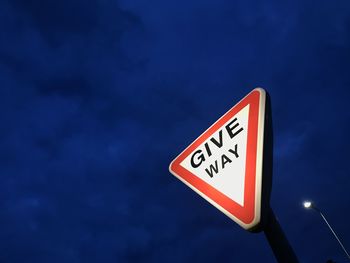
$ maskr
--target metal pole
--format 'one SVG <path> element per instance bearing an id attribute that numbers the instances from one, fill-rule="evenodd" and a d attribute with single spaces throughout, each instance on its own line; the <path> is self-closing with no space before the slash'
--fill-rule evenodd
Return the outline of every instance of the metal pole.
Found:
<path id="1" fill-rule="evenodd" d="M 268 217 L 264 230 L 265 235 L 272 249 L 276 259 L 280 263 L 297 263 L 299 262 L 283 231 L 271 208 L 270 209 Z"/>
<path id="2" fill-rule="evenodd" d="M 312 208 L 319 213 L 327 225 L 328 227 L 329 228 L 336 239 L 345 253 L 348 259 L 350 259 L 350 255 L 349 254 L 342 243 L 337 235 L 323 214 L 318 208 L 313 205 Z"/>

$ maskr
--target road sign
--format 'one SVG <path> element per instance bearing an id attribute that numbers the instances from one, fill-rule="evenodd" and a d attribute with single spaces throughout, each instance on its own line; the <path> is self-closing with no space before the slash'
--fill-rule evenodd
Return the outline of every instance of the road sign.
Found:
<path id="1" fill-rule="evenodd" d="M 272 162 L 272 135 L 269 98 L 264 89 L 256 88 L 221 117 L 178 156 L 171 163 L 169 169 L 171 173 L 244 228 L 251 231 L 261 230 L 260 227 L 264 218 L 265 211 L 268 207 L 270 193 Z"/>

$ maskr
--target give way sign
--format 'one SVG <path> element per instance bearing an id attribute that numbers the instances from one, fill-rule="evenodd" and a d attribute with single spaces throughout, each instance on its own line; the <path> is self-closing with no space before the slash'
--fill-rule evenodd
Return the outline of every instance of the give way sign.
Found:
<path id="1" fill-rule="evenodd" d="M 269 206 L 272 166 L 272 129 L 269 98 L 266 92 L 261 88 L 256 88 L 228 111 L 203 133 L 178 156 L 172 161 L 169 168 L 170 172 L 221 211 L 245 229 L 252 231 L 260 231 Z"/>

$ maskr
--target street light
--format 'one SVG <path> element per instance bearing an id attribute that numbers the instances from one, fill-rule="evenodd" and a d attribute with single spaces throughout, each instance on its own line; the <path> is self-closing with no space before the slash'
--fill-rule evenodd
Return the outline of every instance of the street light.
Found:
<path id="1" fill-rule="evenodd" d="M 342 243 L 333 229 L 328 222 L 324 215 L 320 210 L 318 207 L 316 207 L 314 203 L 310 201 L 304 201 L 303 204 L 304 208 L 308 209 L 312 209 L 318 212 L 327 225 L 338 242 L 348 258 L 349 259 L 350 259 L 350 255 L 349 254 Z"/>
<path id="2" fill-rule="evenodd" d="M 307 209 L 311 208 L 312 204 L 312 202 L 310 201 L 304 201 L 303 204 L 303 206 Z"/>

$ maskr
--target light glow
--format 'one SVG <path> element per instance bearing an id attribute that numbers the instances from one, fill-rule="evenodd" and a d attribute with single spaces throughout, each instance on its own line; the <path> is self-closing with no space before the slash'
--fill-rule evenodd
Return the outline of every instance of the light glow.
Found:
<path id="1" fill-rule="evenodd" d="M 304 201 L 303 204 L 303 206 L 307 209 L 311 208 L 312 204 L 312 202 L 308 201 Z"/>

